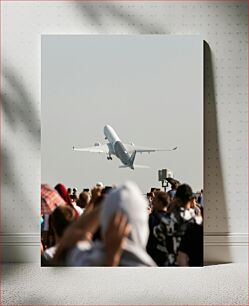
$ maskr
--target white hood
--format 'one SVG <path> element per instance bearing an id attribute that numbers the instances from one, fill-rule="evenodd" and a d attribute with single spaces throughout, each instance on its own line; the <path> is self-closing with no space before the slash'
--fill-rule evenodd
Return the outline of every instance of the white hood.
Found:
<path id="1" fill-rule="evenodd" d="M 102 204 L 101 216 L 100 219 L 102 235 L 104 234 L 112 217 L 116 212 L 121 211 L 127 216 L 129 224 L 131 225 L 131 232 L 129 236 L 125 241 L 124 247 L 119 266 L 157 266 L 146 251 L 146 246 L 149 234 L 147 202 L 138 187 L 133 182 L 128 182 L 108 194 Z M 68 264 L 71 266 L 103 266 L 105 261 L 105 249 L 102 242 L 95 242 L 92 244 L 86 243 L 86 245 L 80 244 L 70 252 L 70 255 L 68 259 Z"/>
<path id="2" fill-rule="evenodd" d="M 148 204 L 146 200 L 139 189 L 135 184 L 131 182 L 126 183 L 110 193 L 106 198 L 102 204 L 101 218 L 101 222 L 102 236 L 107 229 L 110 220 L 115 213 L 119 211 L 125 214 L 128 218 L 128 222 L 131 226 L 131 233 L 128 239 L 138 246 L 142 248 L 146 248 L 146 246 L 149 234 L 148 219 L 148 215 L 147 208 Z"/>

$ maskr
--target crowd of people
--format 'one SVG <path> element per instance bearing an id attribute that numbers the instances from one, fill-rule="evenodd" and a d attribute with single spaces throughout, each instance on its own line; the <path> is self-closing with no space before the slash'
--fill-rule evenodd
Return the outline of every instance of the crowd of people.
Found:
<path id="1" fill-rule="evenodd" d="M 54 188 L 45 184 L 41 184 L 41 266 L 173 266 L 203 266 L 203 189 L 198 194 L 194 193 L 189 185 L 177 182 L 171 182 L 171 189 L 167 192 L 157 188 L 151 188 L 147 195 L 143 195 L 136 183 L 128 182 L 120 186 L 104 186 L 100 181 L 91 189 L 83 189 L 79 194 L 76 188 L 67 188 L 62 184 L 58 184 Z"/>

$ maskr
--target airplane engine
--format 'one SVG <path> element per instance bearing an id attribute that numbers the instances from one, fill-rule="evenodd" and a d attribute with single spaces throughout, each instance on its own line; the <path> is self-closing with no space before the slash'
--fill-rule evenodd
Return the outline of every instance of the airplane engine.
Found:
<path id="1" fill-rule="evenodd" d="M 102 144 L 100 142 L 96 142 L 95 144 L 94 142 L 94 146 L 100 146 Z"/>

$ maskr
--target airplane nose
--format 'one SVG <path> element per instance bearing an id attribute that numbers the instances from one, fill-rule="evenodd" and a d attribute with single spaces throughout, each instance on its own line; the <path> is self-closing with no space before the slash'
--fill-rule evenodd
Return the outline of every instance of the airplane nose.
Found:
<path id="1" fill-rule="evenodd" d="M 104 133 L 106 136 L 106 133 L 110 133 L 110 132 L 112 129 L 110 125 L 105 125 L 104 128 Z"/>
<path id="2" fill-rule="evenodd" d="M 108 125 L 105 125 L 104 128 L 104 133 L 105 135 L 108 130 Z"/>

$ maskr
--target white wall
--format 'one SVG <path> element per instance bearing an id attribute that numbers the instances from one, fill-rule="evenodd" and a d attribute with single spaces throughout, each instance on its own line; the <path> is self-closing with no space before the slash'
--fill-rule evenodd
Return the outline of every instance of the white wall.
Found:
<path id="1" fill-rule="evenodd" d="M 248 235 L 247 178 L 247 66 L 248 27 L 247 1 L 210 1 L 106 2 L 98 2 L 34 1 L 5 1 L 1 2 L 2 18 L 1 56 L 2 62 L 2 120 L 1 124 L 3 176 L 1 198 L 1 243 L 4 247 L 3 261 L 39 261 L 40 157 L 40 52 L 41 34 L 75 33 L 86 34 L 193 34 L 200 33 L 207 42 L 205 50 L 205 170 L 205 192 L 206 196 L 205 219 L 205 258 L 207 262 L 235 262 L 247 260 Z"/>

